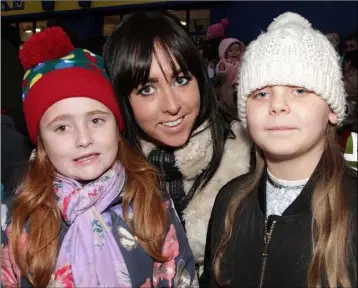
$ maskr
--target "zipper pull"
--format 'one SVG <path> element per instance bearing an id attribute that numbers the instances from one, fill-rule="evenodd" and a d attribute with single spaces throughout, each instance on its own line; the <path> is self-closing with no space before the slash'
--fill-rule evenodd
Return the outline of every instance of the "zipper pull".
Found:
<path id="1" fill-rule="evenodd" d="M 265 245 L 263 253 L 263 257 L 266 258 L 268 257 L 268 249 L 271 239 L 273 231 L 276 221 L 273 221 L 269 219 L 265 221 L 265 228 L 264 243 Z"/>

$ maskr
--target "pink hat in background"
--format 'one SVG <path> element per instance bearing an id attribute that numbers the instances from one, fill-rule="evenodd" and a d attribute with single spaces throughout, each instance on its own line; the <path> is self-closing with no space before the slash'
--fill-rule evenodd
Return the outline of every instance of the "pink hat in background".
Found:
<path id="1" fill-rule="evenodd" d="M 228 19 L 224 18 L 225 19 L 221 19 L 220 23 L 217 23 L 212 25 L 207 28 L 207 35 L 208 39 L 220 39 L 225 38 L 225 30 L 228 24 Z"/>

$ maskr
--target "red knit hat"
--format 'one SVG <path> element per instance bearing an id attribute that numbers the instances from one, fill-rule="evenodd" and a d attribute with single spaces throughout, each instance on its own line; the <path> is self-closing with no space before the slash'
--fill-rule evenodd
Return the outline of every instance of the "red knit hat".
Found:
<path id="1" fill-rule="evenodd" d="M 110 80 L 104 70 L 103 59 L 87 50 L 83 49 L 74 49 L 68 37 L 60 27 L 52 27 L 34 35 L 25 42 L 19 53 L 20 60 L 24 68 L 28 69 L 24 76 L 23 85 L 23 94 L 24 112 L 28 130 L 31 141 L 36 145 L 37 143 L 38 127 L 42 116 L 50 106 L 63 99 L 74 97 L 87 97 L 98 101 L 104 104 L 116 117 L 119 130 L 123 132 L 124 126 L 124 122 L 118 106 Z"/>

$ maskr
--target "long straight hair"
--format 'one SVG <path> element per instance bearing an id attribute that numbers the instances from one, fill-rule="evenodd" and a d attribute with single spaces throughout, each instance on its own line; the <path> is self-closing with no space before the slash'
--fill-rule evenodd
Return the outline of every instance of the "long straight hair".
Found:
<path id="1" fill-rule="evenodd" d="M 184 74 L 189 73 L 195 77 L 198 83 L 200 94 L 200 108 L 198 116 L 194 124 L 192 132 L 207 120 L 212 137 L 214 153 L 207 168 L 197 177 L 186 197 L 185 202 L 188 203 L 195 193 L 203 188 L 215 173 L 220 163 L 224 150 L 225 141 L 229 137 L 234 138 L 235 136 L 231 130 L 230 125 L 232 117 L 219 108 L 215 93 L 208 77 L 198 49 L 190 34 L 186 31 L 177 18 L 167 12 L 149 11 L 138 11 L 125 16 L 119 25 L 109 38 L 104 49 L 104 58 L 105 68 L 111 79 L 122 112 L 125 120 L 125 130 L 124 135 L 128 140 L 129 144 L 141 153 L 143 153 L 140 143 L 140 139 L 148 139 L 148 137 L 137 124 L 129 99 L 131 92 L 140 85 L 146 84 L 149 77 L 153 56 L 157 58 L 157 47 L 161 48 L 171 66 L 173 74 L 177 74 L 175 60 Z"/>
<path id="2" fill-rule="evenodd" d="M 57 205 L 53 188 L 53 181 L 55 177 L 55 171 L 46 154 L 41 138 L 38 136 L 38 145 L 35 159 L 29 165 L 28 172 L 15 197 L 12 207 L 12 217 L 11 232 L 9 238 L 10 246 L 14 255 L 14 259 L 20 270 L 22 275 L 27 278 L 34 287 L 46 287 L 54 270 L 59 249 L 58 236 L 60 231 L 62 219 L 60 211 Z M 161 262 L 167 259 L 162 254 L 161 248 L 167 227 L 167 219 L 157 181 L 157 176 L 154 170 L 140 154 L 133 149 L 122 138 L 119 142 L 117 159 L 122 163 L 127 176 L 127 180 L 122 204 L 125 220 L 148 255 Z M 128 218 L 128 206 L 133 203 L 133 221 Z M 28 233 L 24 245 L 23 240 L 25 226 Z"/>
<path id="3" fill-rule="evenodd" d="M 307 287 L 321 287 L 325 285 L 322 281 L 322 275 L 325 275 L 329 287 L 352 287 L 357 278 L 357 265 L 350 274 L 349 272 L 348 263 L 356 263 L 355 255 L 352 251 L 351 239 L 356 227 L 352 227 L 352 212 L 349 208 L 349 201 L 348 196 L 343 189 L 343 183 L 344 171 L 351 170 L 347 165 L 339 149 L 336 139 L 336 127 L 329 124 L 327 129 L 325 145 L 318 173 L 317 181 L 315 186 L 311 204 L 313 216 L 312 221 L 312 254 L 307 275 Z M 214 254 L 213 261 L 214 273 L 216 281 L 224 286 L 229 280 L 224 281 L 220 277 L 221 264 L 225 250 L 232 236 L 233 230 L 235 226 L 235 214 L 242 202 L 257 186 L 264 172 L 265 166 L 265 161 L 261 150 L 256 149 L 256 168 L 238 189 L 244 193 L 237 193 L 229 203 L 224 222 L 224 230 L 219 242 L 218 248 Z M 353 273 L 353 279 L 349 276 Z"/>

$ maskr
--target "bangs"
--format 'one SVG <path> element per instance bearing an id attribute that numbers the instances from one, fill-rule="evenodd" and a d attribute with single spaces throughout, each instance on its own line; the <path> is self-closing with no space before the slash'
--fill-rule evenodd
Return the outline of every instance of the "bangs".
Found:
<path id="1" fill-rule="evenodd" d="M 138 49 L 133 58 L 132 69 L 132 89 L 136 88 L 140 85 L 145 85 L 148 81 L 150 75 L 150 71 L 153 59 L 153 55 L 154 56 L 164 76 L 167 77 L 166 73 L 164 72 L 163 65 L 163 59 L 161 62 L 159 59 L 159 53 L 163 53 L 165 60 L 169 64 L 173 76 L 178 77 L 179 73 L 188 74 L 192 74 L 188 65 L 183 56 L 184 51 L 174 50 L 170 45 L 171 41 L 165 41 L 166 39 L 158 39 L 153 39 L 151 47 L 145 51 L 141 51 Z"/>
<path id="2" fill-rule="evenodd" d="M 125 18 L 109 38 L 105 48 L 107 70 L 114 81 L 115 86 L 127 95 L 139 86 L 147 83 L 149 79 L 152 62 L 154 56 L 158 63 L 164 75 L 163 68 L 158 58 L 158 52 L 162 53 L 170 66 L 174 76 L 179 76 L 178 72 L 186 74 L 190 74 L 199 79 L 202 76 L 200 56 L 194 41 L 186 31 L 176 19 L 171 17 L 159 18 L 155 17 L 151 18 L 150 13 L 146 13 L 146 17 L 152 19 L 144 19 L 138 15 Z M 109 51 L 116 51 L 116 53 L 109 53 Z M 144 27 L 139 30 L 138 27 Z"/>

